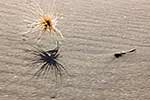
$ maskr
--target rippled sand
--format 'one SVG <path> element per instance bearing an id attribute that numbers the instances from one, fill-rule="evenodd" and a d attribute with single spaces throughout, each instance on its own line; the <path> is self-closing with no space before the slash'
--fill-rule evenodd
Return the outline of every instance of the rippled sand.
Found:
<path id="1" fill-rule="evenodd" d="M 0 61 L 1 65 L 0 72 L 0 100 L 50 100 L 56 94 L 56 100 L 150 100 L 150 32 L 150 0 L 56 0 L 56 6 L 59 12 L 63 13 L 64 18 L 60 20 L 58 26 L 64 35 L 65 39 L 62 41 L 61 54 L 62 56 L 61 61 L 70 74 L 70 76 L 64 76 L 62 84 L 56 90 L 53 81 L 35 80 L 37 79 L 27 80 L 33 75 L 26 73 L 29 67 L 27 65 L 30 55 L 24 52 L 24 48 L 31 48 L 28 44 L 32 44 L 31 40 L 27 42 L 23 40 L 20 34 L 25 29 L 22 20 L 23 12 L 29 11 L 24 5 L 25 1 L 21 0 L 0 0 L 0 20 L 1 18 L 0 27 Z M 135 53 L 128 54 L 116 59 L 113 57 L 113 53 L 129 50 L 134 48 L 137 49 Z M 46 39 L 41 45 L 46 48 L 50 45 L 48 39 Z M 46 0 L 43 4 L 43 1 L 39 4 L 43 7 L 51 1 Z M 32 37 L 32 34 L 28 35 Z"/>

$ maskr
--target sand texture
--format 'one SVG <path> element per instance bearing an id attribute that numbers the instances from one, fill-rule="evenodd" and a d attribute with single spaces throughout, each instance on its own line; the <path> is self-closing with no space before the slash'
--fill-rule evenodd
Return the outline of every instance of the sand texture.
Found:
<path id="1" fill-rule="evenodd" d="M 46 80 L 42 79 L 33 79 L 29 80 L 33 75 L 34 73 L 28 71 L 30 67 L 29 65 L 29 58 L 32 56 L 24 50 L 27 49 L 31 49 L 31 45 L 36 45 L 31 39 L 25 41 L 20 33 L 26 29 L 24 25 L 22 15 L 30 13 L 30 9 L 25 6 L 25 0 L 0 0 L 0 100 L 150 100 L 150 0 L 56 0 L 56 5 L 57 11 L 63 15 L 63 19 L 58 22 L 58 26 L 65 38 L 62 42 L 62 45 L 60 49 L 60 53 L 62 56 L 60 59 L 61 62 L 68 71 L 70 75 L 63 75 L 62 79 L 62 83 L 57 83 L 57 88 L 53 79 Z M 43 49 L 53 48 L 49 41 L 49 37 L 43 36 L 40 44 Z M 136 48 L 136 52 L 131 53 L 118 58 L 113 57 L 114 53 L 133 49 Z M 48 0 L 41 0 L 40 4 L 42 8 L 53 1 Z M 32 33 L 27 36 L 32 37 Z"/>

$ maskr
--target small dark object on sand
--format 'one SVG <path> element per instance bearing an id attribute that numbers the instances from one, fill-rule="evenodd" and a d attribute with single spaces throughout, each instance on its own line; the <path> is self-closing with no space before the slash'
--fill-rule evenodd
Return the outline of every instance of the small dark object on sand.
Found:
<path id="1" fill-rule="evenodd" d="M 131 49 L 133 50 L 125 51 L 127 52 L 116 53 L 113 55 L 117 58 L 121 57 L 125 54 L 130 53 L 136 51 L 136 49 Z"/>
<path id="2" fill-rule="evenodd" d="M 54 49 L 46 51 L 39 49 L 38 48 L 35 52 L 34 50 L 33 53 L 37 59 L 34 59 L 32 64 L 35 66 L 37 64 L 42 64 L 38 70 L 34 75 L 34 77 L 38 77 L 37 78 L 41 76 L 43 76 L 43 77 L 48 75 L 50 71 L 53 71 L 55 75 L 56 79 L 58 76 L 61 77 L 63 72 L 66 71 L 66 70 L 63 65 L 58 62 L 58 59 L 60 55 L 58 52 L 59 51 L 59 47 L 58 46 Z"/>
<path id="3" fill-rule="evenodd" d="M 117 58 L 121 57 L 123 54 L 126 54 L 124 53 L 116 53 L 113 55 Z"/>

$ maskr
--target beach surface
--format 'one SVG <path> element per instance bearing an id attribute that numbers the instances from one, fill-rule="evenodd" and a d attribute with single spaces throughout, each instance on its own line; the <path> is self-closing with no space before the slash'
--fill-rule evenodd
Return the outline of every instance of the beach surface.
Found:
<path id="1" fill-rule="evenodd" d="M 32 49 L 31 45 L 34 46 L 32 39 L 24 40 L 22 35 L 19 34 L 25 30 L 26 30 L 22 15 L 26 13 L 30 15 L 30 9 L 25 6 L 25 0 L 0 0 L 0 65 L 0 100 L 150 100 L 150 0 L 56 0 L 55 4 L 58 12 L 62 14 L 63 18 L 58 21 L 58 27 L 64 35 L 65 39 L 61 41 L 60 54 L 63 56 L 59 59 L 70 75 L 64 74 L 62 78 L 62 82 L 55 83 L 53 79 L 46 80 L 42 79 L 31 79 L 34 73 L 27 71 L 30 70 L 29 58 L 32 56 L 24 50 L 28 49 Z M 54 47 L 49 41 L 49 37 L 43 36 L 40 44 L 43 49 L 50 49 Z M 126 54 L 119 58 L 115 58 L 114 54 L 119 52 L 131 50 L 132 49 L 136 49 L 136 51 L 131 53 Z M 49 0 L 41 0 L 40 5 L 42 9 L 48 4 L 53 2 Z M 34 34 L 28 34 L 29 39 Z"/>

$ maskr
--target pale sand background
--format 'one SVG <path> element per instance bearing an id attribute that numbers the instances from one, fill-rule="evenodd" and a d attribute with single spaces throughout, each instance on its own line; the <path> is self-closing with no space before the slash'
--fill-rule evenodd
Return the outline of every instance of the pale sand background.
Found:
<path id="1" fill-rule="evenodd" d="M 57 0 L 57 9 L 63 13 L 64 17 L 59 23 L 59 27 L 62 31 L 66 39 L 62 43 L 61 53 L 63 56 L 61 60 L 71 75 L 70 77 L 65 76 L 63 82 L 62 86 L 58 88 L 56 100 L 150 100 L 150 30 L 150 0 Z M 26 57 L 31 57 L 22 50 L 27 47 L 28 47 L 26 43 L 22 41 L 22 37 L 17 34 L 24 29 L 21 19 L 22 11 L 27 10 L 24 6 L 24 1 L 20 0 L 0 0 L 0 65 L 0 100 L 51 100 L 50 97 L 54 95 L 55 90 L 54 83 L 50 79 L 49 83 L 34 80 L 26 81 L 32 76 L 24 73 L 28 70 L 28 66 L 25 66 L 27 62 Z M 132 49 L 133 48 L 137 49 L 136 53 L 130 54 L 118 59 L 113 59 L 113 54 L 120 51 Z M 49 45 L 48 40 L 44 42 L 43 46 Z"/>

